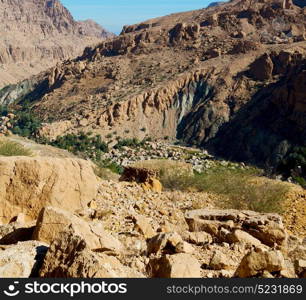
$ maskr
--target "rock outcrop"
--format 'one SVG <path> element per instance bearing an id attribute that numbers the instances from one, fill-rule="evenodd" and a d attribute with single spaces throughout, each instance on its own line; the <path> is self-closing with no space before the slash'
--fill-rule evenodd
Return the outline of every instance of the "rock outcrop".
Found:
<path id="1" fill-rule="evenodd" d="M 33 239 L 50 244 L 56 239 L 63 230 L 63 228 L 69 227 L 72 232 L 85 240 L 87 245 L 90 250 L 101 251 L 112 251 L 119 254 L 123 249 L 123 247 L 119 241 L 114 238 L 111 234 L 105 232 L 101 223 L 93 223 L 87 222 L 76 216 L 64 210 L 51 207 L 47 207 L 43 209 L 38 217 L 36 227 L 33 235 Z"/>
<path id="2" fill-rule="evenodd" d="M 152 273 L 152 277 L 163 278 L 197 278 L 201 277 L 201 268 L 199 262 L 192 256 L 188 254 L 177 254 L 173 255 L 167 255 L 156 261 L 151 261 L 150 268 Z"/>
<path id="3" fill-rule="evenodd" d="M 21 242 L 17 244 L 3 247 L 4 246 L 0 246 L 0 278 L 28 278 L 31 276 L 37 276 L 43 260 L 48 248 L 44 243 L 32 241 L 27 242 Z"/>
<path id="4" fill-rule="evenodd" d="M 185 217 L 191 232 L 199 232 L 204 231 L 212 235 L 220 242 L 226 242 L 233 243 L 242 241 L 248 244 L 256 246 L 260 246 L 260 242 L 263 244 L 271 247 L 275 245 L 281 246 L 284 242 L 286 238 L 286 233 L 280 216 L 276 214 L 262 214 L 250 211 L 226 210 L 227 211 L 219 210 L 204 210 L 196 210 L 187 212 Z"/>
<path id="5" fill-rule="evenodd" d="M 157 192 L 161 192 L 163 188 L 161 182 L 156 178 L 159 176 L 157 170 L 155 170 L 147 168 L 142 168 L 130 166 L 128 166 L 124 168 L 124 172 L 120 178 L 121 181 L 124 181 L 135 182 L 140 183 L 144 190 L 151 190 Z"/>
<path id="6" fill-rule="evenodd" d="M 45 205 L 51 205 L 65 209 L 69 211 L 73 211 L 86 208 L 88 203 L 96 196 L 98 181 L 93 171 L 91 163 L 77 159 L 68 159 L 48 158 L 40 157 L 36 158 L 26 157 L 2 157 L 0 160 L 0 197 L 1 201 L 0 212 L 0 220 L 6 223 L 21 212 L 27 215 L 33 219 L 37 218 L 40 211 Z"/>
<path id="7" fill-rule="evenodd" d="M 54 240 L 49 249 L 46 256 L 42 267 L 40 270 L 40 277 L 67 278 L 133 278 L 142 277 L 142 275 L 123 265 L 114 257 L 101 253 L 97 253 L 91 252 L 87 245 L 86 241 L 79 236 L 68 230 L 63 232 Z"/>
<path id="8" fill-rule="evenodd" d="M 282 271 L 285 267 L 285 261 L 283 256 L 280 251 L 252 251 L 245 256 L 242 260 L 237 270 L 236 271 L 236 275 L 243 278 L 263 275 L 263 272 L 270 272 L 268 273 L 278 272 Z"/>

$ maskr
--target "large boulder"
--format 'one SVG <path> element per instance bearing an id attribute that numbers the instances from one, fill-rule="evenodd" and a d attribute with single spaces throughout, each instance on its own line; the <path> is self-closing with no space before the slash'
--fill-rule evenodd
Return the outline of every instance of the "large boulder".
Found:
<path id="1" fill-rule="evenodd" d="M 123 247 L 121 243 L 114 237 L 104 230 L 101 222 L 95 223 L 87 222 L 79 217 L 67 211 L 62 210 L 58 208 L 46 207 L 40 212 L 37 222 L 35 230 L 33 234 L 33 239 L 45 242 L 51 244 L 59 235 L 64 228 L 69 227 L 76 234 L 85 240 L 88 248 L 92 250 L 107 251 L 121 252 Z"/>
<path id="2" fill-rule="evenodd" d="M 227 255 L 226 255 L 220 251 L 216 250 L 210 262 L 210 268 L 214 270 L 230 270 L 234 268 L 235 268 L 235 264 L 233 260 Z"/>
<path id="3" fill-rule="evenodd" d="M 180 254 L 166 255 L 158 259 L 152 259 L 149 264 L 148 267 L 151 273 L 152 277 L 163 278 L 201 278 L 201 268 L 200 264 L 196 258 L 189 254 L 181 253 Z"/>
<path id="4" fill-rule="evenodd" d="M 184 236 L 184 239 L 192 244 L 194 244 L 200 246 L 207 244 L 211 244 L 213 242 L 213 238 L 212 237 L 209 233 L 205 232 L 186 232 Z"/>
<path id="5" fill-rule="evenodd" d="M 26 242 L 20 242 L 17 244 L 9 246 L 5 246 L 0 247 L 0 278 L 27 278 L 31 276 L 37 276 L 38 272 L 48 248 L 47 248 L 45 244 L 40 242 L 34 241 L 30 241 Z"/>
<path id="6" fill-rule="evenodd" d="M 150 219 L 146 218 L 147 217 L 140 215 L 138 215 L 133 217 L 133 221 L 135 224 L 135 229 L 141 233 L 146 239 L 149 238 L 151 238 L 156 235 L 156 234 L 151 224 L 150 223 Z"/>
<path id="7" fill-rule="evenodd" d="M 68 230 L 60 233 L 57 238 L 52 243 L 48 251 L 41 269 L 40 270 L 40 277 L 65 278 L 133 278 L 144 277 L 143 275 L 121 264 L 117 258 L 101 253 L 92 252 L 83 238 L 68 229 Z"/>
<path id="8" fill-rule="evenodd" d="M 268 80 L 272 78 L 273 66 L 274 68 L 273 62 L 269 54 L 264 54 L 264 55 L 257 59 L 251 64 L 249 72 L 252 77 L 256 80 L 265 81 L 263 80 Z"/>
<path id="9" fill-rule="evenodd" d="M 141 183 L 145 183 L 149 181 L 149 179 L 154 178 L 156 178 L 158 176 L 158 172 L 155 170 L 148 168 L 141 168 L 132 166 L 128 166 L 124 168 L 124 171 L 120 179 L 120 181 L 134 182 Z"/>
<path id="10" fill-rule="evenodd" d="M 161 182 L 157 179 L 159 172 L 157 169 L 151 168 L 132 166 L 128 166 L 124 168 L 124 171 L 121 177 L 120 176 L 120 181 L 135 182 L 140 183 L 143 188 L 146 191 L 161 192 L 163 188 Z"/>
<path id="11" fill-rule="evenodd" d="M 273 246 L 276 244 L 280 246 L 284 244 L 286 238 L 286 234 L 281 217 L 276 214 L 267 213 L 267 214 L 250 211 L 228 210 L 217 210 L 199 209 L 199 210 L 186 211 L 185 218 L 191 232 L 199 232 L 204 231 L 212 235 L 217 241 L 230 243 L 241 242 L 256 246 L 260 246 L 260 242 L 269 247 Z"/>
<path id="12" fill-rule="evenodd" d="M 15 244 L 22 241 L 26 241 L 31 240 L 31 238 L 35 228 L 35 224 L 34 223 L 30 224 L 23 224 L 9 223 L 11 224 L 0 225 L 0 245 L 6 245 Z"/>
<path id="13" fill-rule="evenodd" d="M 64 159 L 45 157 L 34 158 L 30 157 L 0 157 L 0 222 L 8 222 L 19 213 L 22 212 L 34 219 L 36 219 L 41 209 L 46 205 L 50 205 L 72 211 L 85 208 L 88 202 L 92 200 L 96 195 L 98 180 L 94 173 L 90 163 L 79 159 Z"/>
<path id="14" fill-rule="evenodd" d="M 260 251 L 262 250 L 257 251 L 255 250 L 248 253 L 242 260 L 236 271 L 236 276 L 241 278 L 252 277 L 256 276 L 261 275 L 265 272 L 273 273 L 274 272 L 279 272 L 285 269 L 285 261 L 283 256 L 281 252 L 273 250 L 271 251 Z"/>
<path id="15" fill-rule="evenodd" d="M 293 263 L 295 268 L 295 271 L 298 276 L 302 278 L 305 278 L 306 274 L 306 246 L 302 245 L 298 245 L 296 248 L 288 253 L 288 256 Z"/>
<path id="16" fill-rule="evenodd" d="M 183 243 L 183 241 L 182 237 L 178 234 L 174 232 L 170 232 L 172 233 L 161 233 L 155 236 L 148 241 L 148 254 L 155 253 L 153 254 L 162 253 L 172 254 L 176 252 L 176 248 L 179 244 Z"/>

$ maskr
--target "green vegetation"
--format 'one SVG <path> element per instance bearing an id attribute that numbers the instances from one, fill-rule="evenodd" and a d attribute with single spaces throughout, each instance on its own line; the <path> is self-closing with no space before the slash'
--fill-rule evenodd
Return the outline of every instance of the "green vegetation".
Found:
<path id="1" fill-rule="evenodd" d="M 107 169 L 116 174 L 122 174 L 124 170 L 124 168 L 114 162 L 111 161 L 107 159 L 108 160 L 103 160 L 97 161 L 95 162 L 97 167 L 96 173 L 99 177 L 103 178 L 103 174 L 105 174 L 104 170 L 102 169 Z"/>
<path id="2" fill-rule="evenodd" d="M 78 134 L 68 134 L 64 136 L 59 137 L 54 141 L 47 143 L 53 146 L 60 148 L 65 149 L 85 159 L 89 158 L 95 163 L 96 167 L 95 169 L 96 175 L 104 179 L 110 178 L 115 174 L 120 174 L 123 172 L 123 168 L 117 164 L 109 160 L 102 159 L 102 154 L 109 151 L 108 146 L 102 139 L 100 135 L 92 136 L 91 133 L 84 133 L 82 132 Z"/>
<path id="3" fill-rule="evenodd" d="M 279 167 L 279 171 L 287 177 L 292 177 L 294 181 L 301 185 L 302 187 L 306 188 L 306 147 L 297 147 L 293 149 L 293 150 L 282 162 Z"/>
<path id="4" fill-rule="evenodd" d="M 32 113 L 29 108 L 24 108 L 22 111 L 10 109 L 6 106 L 1 106 L 0 109 L 0 115 L 2 116 L 6 116 L 10 113 L 13 113 L 15 116 L 14 120 L 10 121 L 12 122 L 12 129 L 11 129 L 13 133 L 21 136 L 31 138 L 35 137 L 42 124 L 41 120 Z"/>
<path id="5" fill-rule="evenodd" d="M 37 133 L 41 126 L 41 121 L 30 112 L 18 112 L 16 115 L 16 121 L 11 125 L 13 125 L 12 132 L 15 134 L 20 135 L 24 137 L 29 137 L 33 136 Z"/>
<path id="6" fill-rule="evenodd" d="M 0 156 L 32 156 L 32 152 L 28 149 L 27 149 L 20 144 L 12 141 L 6 140 L 0 140 Z"/>
<path id="7" fill-rule="evenodd" d="M 242 209 L 247 209 L 262 212 L 282 212 L 281 203 L 285 198 L 288 188 L 284 183 L 274 181 L 261 177 L 263 173 L 261 170 L 255 168 L 241 169 L 229 169 L 225 167 L 216 167 L 201 173 L 187 174 L 172 174 L 165 176 L 161 176 L 161 181 L 164 187 L 173 190 L 182 190 L 187 191 L 189 190 L 201 192 L 208 192 L 219 196 L 219 200 L 218 206 L 223 208 Z"/>
<path id="8" fill-rule="evenodd" d="M 136 138 L 132 138 L 130 139 L 123 139 L 119 140 L 117 144 L 113 147 L 116 149 L 120 149 L 119 150 L 123 148 L 124 147 L 136 148 L 140 147 L 144 147 L 146 142 L 148 141 L 148 139 L 144 139 L 141 141 Z"/>
<path id="9" fill-rule="evenodd" d="M 97 163 L 94 169 L 95 174 L 102 179 L 107 180 L 118 181 L 120 177 L 120 173 L 113 172 L 112 170 L 104 166 L 103 167 L 103 163 L 101 163 L 98 165 Z"/>
<path id="10" fill-rule="evenodd" d="M 88 158 L 94 161 L 97 166 L 98 173 L 102 176 L 101 172 L 107 169 L 114 173 L 119 174 L 123 172 L 123 168 L 116 164 L 108 160 L 102 160 L 102 154 L 108 151 L 108 145 L 102 139 L 100 135 L 92 136 L 92 133 L 87 133 L 69 134 L 58 137 L 53 142 L 45 138 L 38 137 L 37 133 L 43 123 L 33 114 L 28 106 L 24 107 L 20 110 L 11 109 L 6 106 L 0 106 L 0 116 L 6 116 L 10 113 L 14 113 L 15 117 L 11 122 L 12 127 L 11 130 L 14 134 L 33 139 L 37 142 L 43 144 L 48 144 L 63 149 L 67 150 L 82 158 L 86 159 Z M 30 151 L 29 151 L 17 143 L 9 142 L 1 142 L 0 146 L 1 150 L 0 155 L 10 156 L 31 155 Z M 112 138 L 115 133 L 109 135 L 105 138 Z M 118 136 L 118 143 L 120 143 L 121 138 Z"/>
<path id="11" fill-rule="evenodd" d="M 88 134 L 82 132 L 78 134 L 66 134 L 68 135 L 58 137 L 55 141 L 49 142 L 50 145 L 63 149 L 65 149 L 77 155 L 97 161 L 101 160 L 102 153 L 108 152 L 108 147 L 106 143 L 102 141 L 101 135 L 97 135 L 92 137 L 89 132 Z"/>

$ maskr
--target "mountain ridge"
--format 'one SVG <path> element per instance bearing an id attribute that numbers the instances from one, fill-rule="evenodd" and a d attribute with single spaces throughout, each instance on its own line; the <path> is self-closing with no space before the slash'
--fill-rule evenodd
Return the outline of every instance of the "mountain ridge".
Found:
<path id="1" fill-rule="evenodd" d="M 1 36 L 0 57 L 0 87 L 16 82 L 43 71 L 61 61 L 70 57 L 71 58 L 81 54 L 84 48 L 89 45 L 93 45 L 106 38 L 114 36 L 93 21 L 79 22 L 75 21 L 69 11 L 57 0 L 31 0 L 27 1 L 15 0 L 3 0 L 0 4 L 0 15 L 2 21 L 0 27 Z"/>
<path id="2" fill-rule="evenodd" d="M 200 10 L 176 14 L 125 27 L 120 36 L 102 43 L 95 47 L 87 47 L 82 56 L 59 65 L 46 72 L 34 85 L 33 111 L 46 122 L 40 133 L 50 139 L 72 132 L 84 131 L 93 132 L 105 136 L 112 135 L 142 138 L 148 136 L 159 139 L 168 138 L 174 140 L 178 138 L 185 143 L 205 147 L 209 146 L 215 151 L 222 154 L 223 142 L 219 143 L 213 142 L 223 131 L 224 126 L 233 120 L 243 111 L 258 92 L 268 90 L 265 85 L 280 86 L 282 81 L 290 82 L 295 70 L 305 57 L 305 10 L 289 1 L 265 0 L 250 6 L 250 0 L 235 0 L 222 5 Z M 261 143 L 261 148 L 247 146 L 260 144 L 258 140 L 265 130 L 261 128 L 251 141 L 242 133 L 239 137 L 240 141 L 228 140 L 228 156 L 232 159 L 240 160 L 239 153 L 246 153 L 247 160 L 252 163 L 269 164 L 284 157 L 291 147 L 297 143 L 290 135 L 276 129 L 290 120 L 303 138 L 305 130 L 302 120 L 305 113 L 303 97 L 299 96 L 300 91 L 296 90 L 297 95 L 292 95 L 286 99 L 277 96 L 284 105 L 284 109 L 276 108 L 274 130 L 266 135 L 268 139 L 275 134 L 277 138 L 270 143 Z M 273 107 L 278 105 L 267 96 L 267 100 Z M 254 126 L 246 123 L 245 127 L 252 131 Z M 297 103 L 292 114 L 292 101 Z M 246 147 L 243 141 L 247 141 Z"/>

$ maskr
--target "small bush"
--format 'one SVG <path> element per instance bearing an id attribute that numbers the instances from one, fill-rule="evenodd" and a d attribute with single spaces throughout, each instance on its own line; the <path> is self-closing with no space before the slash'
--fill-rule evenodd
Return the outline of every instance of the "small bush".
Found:
<path id="1" fill-rule="evenodd" d="M 125 139 L 119 140 L 117 144 L 113 147 L 116 149 L 122 149 L 123 147 L 127 147 L 136 148 L 142 145 L 143 143 L 136 138 L 132 138 L 130 139 Z"/>
<path id="2" fill-rule="evenodd" d="M 98 164 L 97 164 L 95 168 L 94 169 L 95 174 L 100 178 L 106 180 L 118 181 L 120 177 L 118 173 L 115 173 L 111 170 Z"/>
<path id="3" fill-rule="evenodd" d="M 293 178 L 295 182 L 301 186 L 306 189 L 306 177 L 304 178 L 305 177 L 295 176 Z"/>
<path id="4" fill-rule="evenodd" d="M 145 137 L 143 140 L 139 140 L 136 138 L 131 138 L 123 139 L 119 140 L 117 144 L 113 147 L 116 149 L 117 149 L 121 150 L 123 147 L 138 148 L 146 148 L 146 142 L 149 142 L 153 140 L 149 137 Z"/>
<path id="5" fill-rule="evenodd" d="M 124 168 L 114 162 L 111 161 L 107 159 L 108 160 L 104 160 L 96 161 L 96 164 L 99 171 L 101 176 L 100 177 L 103 178 L 102 176 L 104 172 L 103 169 L 107 169 L 111 171 L 116 174 L 122 174 L 124 170 Z"/>
<path id="6" fill-rule="evenodd" d="M 1 140 L 0 143 L 0 155 L 3 156 L 31 156 L 32 154 L 32 152 L 28 149 L 27 149 L 20 144 L 12 141 L 5 140 Z"/>
<path id="7" fill-rule="evenodd" d="M 296 182 L 305 188 L 306 188 L 306 147 L 295 147 L 293 150 L 281 163 L 278 170 L 279 171 L 286 177 L 292 177 L 295 181 Z"/>

